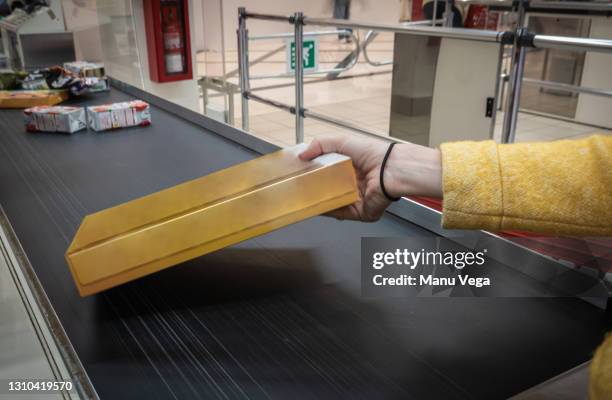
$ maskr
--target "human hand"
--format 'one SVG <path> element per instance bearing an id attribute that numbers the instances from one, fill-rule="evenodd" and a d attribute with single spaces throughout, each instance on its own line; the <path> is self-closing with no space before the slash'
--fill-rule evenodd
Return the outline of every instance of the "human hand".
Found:
<path id="1" fill-rule="evenodd" d="M 328 215 L 341 219 L 348 219 L 364 221 L 377 221 L 391 202 L 384 195 L 380 186 L 380 168 L 389 144 L 381 140 L 334 136 L 315 139 L 310 143 L 309 147 L 300 154 L 300 158 L 304 160 L 310 160 L 323 154 L 334 152 L 342 154 L 351 158 L 356 171 L 357 185 L 360 196 L 359 200 L 353 204 L 328 213 Z M 388 194 L 393 197 L 416 195 L 442 197 L 441 159 L 440 150 L 409 143 L 402 143 L 394 146 L 385 167 L 383 180 Z"/>

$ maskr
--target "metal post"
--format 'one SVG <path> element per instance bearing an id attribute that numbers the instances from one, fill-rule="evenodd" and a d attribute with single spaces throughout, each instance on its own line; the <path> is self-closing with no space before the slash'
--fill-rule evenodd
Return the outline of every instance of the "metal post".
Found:
<path id="1" fill-rule="evenodd" d="M 237 33 L 238 39 L 238 50 L 239 78 L 241 95 L 242 129 L 246 131 L 249 130 L 249 115 L 248 92 L 250 91 L 249 76 L 248 49 L 248 32 L 246 28 L 246 10 L 243 6 L 238 9 L 239 17 L 239 25 Z"/>
<path id="2" fill-rule="evenodd" d="M 295 123 L 296 137 L 296 144 L 302 143 L 304 140 L 304 133 L 303 114 L 304 110 L 303 87 L 304 74 L 303 67 L 303 12 L 296 12 L 294 15 L 294 32 L 295 54 L 295 111 L 296 119 Z"/>
<path id="3" fill-rule="evenodd" d="M 209 101 L 208 95 L 208 91 L 207 82 L 203 79 L 199 81 L 202 94 L 203 102 L 203 109 L 205 115 L 207 111 L 208 100 Z"/>
<path id="4" fill-rule="evenodd" d="M 452 9 L 453 5 L 453 1 L 451 0 L 447 0 L 446 3 L 445 7 L 445 11 L 443 15 L 444 23 L 444 27 L 448 27 L 449 28 L 453 26 L 453 13 Z"/>
<path id="5" fill-rule="evenodd" d="M 491 139 L 494 139 L 495 128 L 496 118 L 497 118 L 498 104 L 502 102 L 502 98 L 500 95 L 500 88 L 503 84 L 501 74 L 502 67 L 505 48 L 504 44 L 501 44 L 500 47 L 497 64 L 496 74 L 494 102 L 492 109 L 491 121 L 490 130 L 490 135 Z"/>
<path id="6" fill-rule="evenodd" d="M 234 117 L 235 110 L 234 103 L 234 99 L 235 91 L 233 87 L 231 87 L 228 94 L 228 123 L 233 126 L 234 126 L 235 122 Z"/>
<path id="7" fill-rule="evenodd" d="M 519 46 L 515 50 L 511 67 L 511 73 L 509 82 L 504 121 L 502 140 L 503 143 L 513 143 L 515 139 L 518 112 L 520 99 L 522 79 L 524 70 L 525 52 L 525 47 Z"/>
<path id="8" fill-rule="evenodd" d="M 226 72 L 226 51 L 224 34 L 220 34 L 221 44 L 221 55 L 223 84 L 225 85 L 227 81 L 227 78 L 225 78 Z M 219 6 L 220 28 L 220 32 L 224 32 L 224 21 L 223 17 L 224 13 L 223 8 L 223 0 L 219 0 Z M 224 112 L 228 111 L 228 106 L 226 97 L 224 95 Z"/>
<path id="9" fill-rule="evenodd" d="M 434 4 L 433 5 L 433 11 L 432 22 L 432 26 L 435 26 L 437 22 L 438 18 L 437 17 L 437 12 L 438 0 L 433 0 Z"/>
<path id="10" fill-rule="evenodd" d="M 520 101 L 521 85 L 524 71 L 525 51 L 525 47 L 520 45 L 521 38 L 525 31 L 524 25 L 525 19 L 525 12 L 523 0 L 519 0 L 518 5 L 518 24 L 513 45 L 513 51 L 511 59 L 510 72 L 503 125 L 502 139 L 502 143 L 513 143 L 515 139 L 518 111 Z"/>

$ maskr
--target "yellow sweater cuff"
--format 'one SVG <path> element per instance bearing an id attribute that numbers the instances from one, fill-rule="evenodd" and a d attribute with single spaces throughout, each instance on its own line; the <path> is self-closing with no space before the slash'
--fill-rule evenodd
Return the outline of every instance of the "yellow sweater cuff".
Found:
<path id="1" fill-rule="evenodd" d="M 612 235 L 612 190 L 612 136 L 595 135 L 588 138 L 577 140 L 565 140 L 537 143 L 496 144 L 492 141 L 447 143 L 442 145 L 444 205 L 443 226 L 447 228 L 482 229 L 492 231 L 507 230 L 524 230 L 555 235 L 582 235 L 601 236 Z"/>
<path id="2" fill-rule="evenodd" d="M 503 196 L 498 149 L 496 143 L 492 141 L 475 142 L 471 141 L 445 143 L 441 145 L 443 169 L 443 188 L 444 196 L 442 225 L 447 228 L 482 229 L 496 231 L 501 229 L 503 210 Z"/>

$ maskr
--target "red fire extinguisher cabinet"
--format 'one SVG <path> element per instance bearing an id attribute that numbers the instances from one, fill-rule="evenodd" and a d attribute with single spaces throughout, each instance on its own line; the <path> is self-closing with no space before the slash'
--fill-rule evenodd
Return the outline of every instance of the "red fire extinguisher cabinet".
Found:
<path id="1" fill-rule="evenodd" d="M 156 82 L 169 82 L 192 79 L 193 74 L 192 69 L 191 50 L 189 30 L 188 0 L 147 0 L 143 2 L 145 21 L 150 79 Z"/>

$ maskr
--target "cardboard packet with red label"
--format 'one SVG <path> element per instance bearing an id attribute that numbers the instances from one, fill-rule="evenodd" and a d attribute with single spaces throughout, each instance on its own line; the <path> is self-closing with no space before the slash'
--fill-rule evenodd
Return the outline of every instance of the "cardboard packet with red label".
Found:
<path id="1" fill-rule="evenodd" d="M 24 117 L 27 131 L 32 132 L 38 132 L 42 131 L 49 132 L 58 132 L 73 133 L 86 127 L 85 110 L 81 107 L 59 106 L 43 106 L 45 105 L 24 109 Z"/>
<path id="2" fill-rule="evenodd" d="M 135 126 L 147 126 L 151 124 L 151 117 L 149 104 L 140 100 L 117 103 L 88 107 L 87 112 L 89 127 L 96 131 L 101 131 L 121 128 Z"/>

